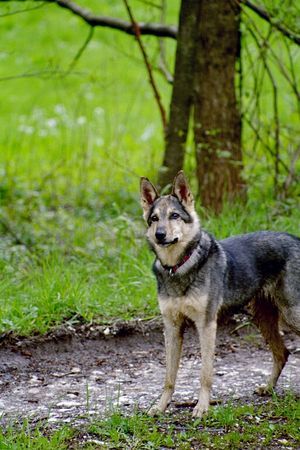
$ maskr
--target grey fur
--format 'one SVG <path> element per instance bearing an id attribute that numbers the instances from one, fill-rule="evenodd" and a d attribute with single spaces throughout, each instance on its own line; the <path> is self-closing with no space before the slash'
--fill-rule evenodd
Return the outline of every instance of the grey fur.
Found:
<path id="1" fill-rule="evenodd" d="M 212 363 L 217 315 L 223 308 L 238 309 L 248 304 L 252 305 L 254 320 L 272 349 L 274 362 L 272 374 L 261 394 L 273 389 L 288 357 L 288 351 L 284 345 L 278 329 L 280 316 L 296 333 L 300 334 L 300 238 L 289 234 L 267 231 L 246 234 L 219 241 L 202 229 L 194 209 L 193 199 L 182 171 L 174 180 L 172 195 L 159 197 L 153 185 L 146 178 L 141 181 L 141 195 L 145 218 L 149 226 L 147 234 L 150 245 L 156 256 L 153 268 L 157 281 L 159 302 L 165 324 L 167 367 L 165 386 L 160 402 L 151 409 L 151 413 L 161 412 L 165 410 L 172 397 L 178 367 L 184 322 L 186 317 L 194 321 L 199 332 L 203 363 L 201 379 L 203 385 L 200 390 L 199 401 L 194 411 L 194 416 L 201 417 L 208 407 L 212 373 Z M 158 242 L 155 233 L 157 229 L 164 230 L 165 237 L 164 242 Z M 149 202 L 145 201 L 144 190 L 146 186 L 147 192 Z M 175 225 L 174 221 L 174 212 L 179 213 Z M 152 198 L 148 195 L 153 186 Z"/>

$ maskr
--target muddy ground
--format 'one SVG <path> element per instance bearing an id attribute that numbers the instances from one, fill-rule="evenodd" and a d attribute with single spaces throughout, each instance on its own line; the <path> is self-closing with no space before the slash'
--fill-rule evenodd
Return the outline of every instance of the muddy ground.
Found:
<path id="1" fill-rule="evenodd" d="M 112 327 L 91 326 L 83 325 L 65 327 L 46 336 L 27 339 L 17 339 L 12 336 L 4 336 L 0 345 L 0 407 L 2 425 L 15 418 L 47 419 L 50 423 L 65 422 L 79 422 L 92 415 L 101 415 L 111 411 L 118 407 L 130 413 L 136 407 L 146 411 L 159 395 L 164 376 L 164 349 L 162 328 L 160 321 L 144 322 L 133 322 L 129 324 L 116 324 Z M 245 318 L 239 318 L 229 325 L 219 327 L 215 366 L 215 373 L 213 389 L 213 399 L 219 403 L 237 399 L 241 402 L 258 401 L 258 397 L 254 394 L 255 388 L 263 383 L 271 367 L 271 356 L 255 328 L 245 325 Z M 174 402 L 171 408 L 186 407 L 192 409 L 192 403 L 196 400 L 199 383 L 199 369 L 201 364 L 197 337 L 193 328 L 189 328 L 186 333 L 184 349 Z M 278 384 L 278 393 L 290 390 L 300 396 L 300 339 L 287 332 L 285 338 L 291 355 Z"/>

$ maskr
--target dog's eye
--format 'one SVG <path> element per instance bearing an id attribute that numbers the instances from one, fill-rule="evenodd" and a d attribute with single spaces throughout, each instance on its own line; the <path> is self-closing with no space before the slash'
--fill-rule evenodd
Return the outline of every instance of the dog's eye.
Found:
<path id="1" fill-rule="evenodd" d="M 174 212 L 175 213 L 171 213 L 170 218 L 171 219 L 175 220 L 179 218 L 180 217 L 179 214 L 178 214 Z"/>
<path id="2" fill-rule="evenodd" d="M 150 219 L 151 221 L 152 222 L 157 222 L 159 220 L 157 215 L 153 215 L 153 217 L 152 215 Z"/>

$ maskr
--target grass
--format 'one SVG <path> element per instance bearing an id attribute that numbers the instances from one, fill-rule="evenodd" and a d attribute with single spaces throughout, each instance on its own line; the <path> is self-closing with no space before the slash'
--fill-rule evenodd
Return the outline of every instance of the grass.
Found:
<path id="1" fill-rule="evenodd" d="M 286 447 L 297 448 L 300 436 L 299 428 L 300 422 L 300 403 L 291 393 L 286 396 L 281 398 L 274 396 L 273 399 L 260 405 L 247 404 L 242 406 L 233 404 L 211 408 L 210 413 L 203 419 L 191 419 L 190 412 L 180 412 L 170 416 L 154 419 L 142 414 L 137 414 L 127 417 L 117 413 L 103 421 L 93 423 L 88 430 L 91 435 L 103 442 L 103 448 L 141 448 L 145 449 L 162 448 L 188 449 L 193 448 L 234 448 L 238 449 L 253 448 L 282 448 Z M 96 448 L 88 445 L 83 448 Z"/>
<path id="2" fill-rule="evenodd" d="M 274 395 L 273 398 L 260 404 L 247 404 L 243 405 L 229 404 L 222 406 L 212 407 L 209 414 L 202 420 L 196 419 L 191 419 L 191 412 L 181 411 L 157 418 L 153 418 L 137 411 L 128 417 L 116 411 L 105 419 L 94 419 L 78 428 L 74 426 L 64 426 L 53 431 L 45 424 L 32 428 L 27 421 L 18 432 L 16 426 L 12 426 L 0 433 L 0 448 L 6 449 L 80 449 L 159 449 L 174 448 L 184 450 L 200 448 L 233 449 L 282 448 L 298 448 L 300 436 L 299 428 L 300 424 L 300 402 L 292 394 L 288 394 L 284 397 L 278 397 Z"/>
<path id="3" fill-rule="evenodd" d="M 76 213 L 61 209 L 45 220 L 45 210 L 37 224 L 29 224 L 28 248 L 21 245 L 12 245 L 12 242 L 6 242 L 1 261 L 3 269 L 1 276 L 2 306 L 0 321 L 2 330 L 13 330 L 19 333 L 45 332 L 51 327 L 69 319 L 89 321 L 93 318 L 104 322 L 110 319 L 120 317 L 126 319 L 141 315 L 145 317 L 153 315 L 155 308 L 155 288 L 150 271 L 151 257 L 141 236 L 137 236 L 140 224 L 136 224 L 126 213 L 100 222 L 95 218 L 77 217 Z M 56 223 L 60 223 L 58 231 Z"/>
<path id="4" fill-rule="evenodd" d="M 69 442 L 74 433 L 72 429 L 67 427 L 62 427 L 55 431 L 50 431 L 48 427 L 40 424 L 33 429 L 30 423 L 27 421 L 20 425 L 11 425 L 4 430 L 0 430 L 0 448 L 4 450 L 26 450 L 30 449 L 37 450 L 69 450 Z"/>

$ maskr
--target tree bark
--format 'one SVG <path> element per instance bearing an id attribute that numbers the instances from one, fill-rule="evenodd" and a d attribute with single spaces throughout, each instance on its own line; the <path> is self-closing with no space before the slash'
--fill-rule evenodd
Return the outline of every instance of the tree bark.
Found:
<path id="1" fill-rule="evenodd" d="M 170 114 L 165 139 L 165 148 L 163 164 L 159 171 L 158 182 L 159 187 L 163 188 L 172 183 L 174 176 L 183 168 L 185 148 L 190 116 L 193 94 L 193 86 L 195 54 L 195 42 L 197 25 L 200 9 L 198 0 L 182 0 L 180 12 L 178 36 L 175 65 L 174 81 L 170 107 Z"/>
<path id="2" fill-rule="evenodd" d="M 194 82 L 195 93 L 194 104 L 194 133 L 196 149 L 198 187 L 203 206 L 213 210 L 217 213 L 221 211 L 225 199 L 232 199 L 245 190 L 241 176 L 242 166 L 241 137 L 241 119 L 237 104 L 235 88 L 235 69 L 240 47 L 240 36 L 239 32 L 240 12 L 239 6 L 235 6 L 235 2 L 220 0 L 200 1 L 201 7 L 200 20 L 198 21 L 196 63 Z"/>

